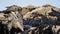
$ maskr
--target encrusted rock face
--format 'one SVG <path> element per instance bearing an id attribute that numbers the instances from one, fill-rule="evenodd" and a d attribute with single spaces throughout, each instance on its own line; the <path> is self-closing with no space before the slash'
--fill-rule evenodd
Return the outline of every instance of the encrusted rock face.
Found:
<path id="1" fill-rule="evenodd" d="M 54 30 L 55 31 L 56 29 L 55 29 L 56 27 L 55 26 L 56 26 L 56 23 L 58 25 L 59 24 L 60 25 L 60 8 L 54 7 L 55 6 L 49 5 L 49 4 L 44 5 L 39 7 L 38 6 L 29 5 L 25 7 L 20 7 L 16 5 L 12 5 L 13 6 L 7 7 L 7 9 L 0 12 L 0 21 L 3 24 L 4 27 L 7 27 L 9 30 L 10 31 L 10 29 L 14 30 L 14 33 L 18 31 L 21 33 L 25 34 L 28 33 L 29 34 L 37 33 L 40 34 L 41 31 L 43 32 L 41 34 L 44 33 L 45 34 L 46 31 L 45 30 L 47 30 L 50 31 L 50 29 L 52 29 L 53 28 L 52 32 Z M 48 28 L 46 28 L 47 25 L 49 25 L 49 27 Z M 12 29 L 14 26 L 15 30 L 14 29 Z M 58 31 L 60 28 L 57 28 Z M 20 30 L 22 30 L 22 32 Z M 54 26 L 54 27 L 51 27 Z M 7 25 L 5 26 L 5 25 Z M 40 27 L 42 27 L 40 28 Z M 32 33 L 32 32 L 34 32 Z M 55 28 L 54 28 L 55 27 Z M 44 30 L 43 29 L 44 29 Z M 43 30 L 43 31 L 42 30 Z M 24 32 L 24 33 L 23 33 Z M 48 33 L 48 32 L 47 33 Z M 53 33 L 54 33 L 54 32 Z"/>
<path id="2" fill-rule="evenodd" d="M 59 10 L 58 8 L 56 12 L 56 7 L 49 5 L 45 5 L 41 7 L 31 11 L 32 12 L 27 12 L 23 17 L 23 19 L 28 20 L 25 22 L 32 24 L 32 23 L 36 24 L 38 22 L 45 22 L 43 23 L 47 22 L 51 24 L 54 24 L 56 21 L 56 19 L 57 21 L 59 17 L 58 17 L 60 14 L 58 10 Z M 54 8 L 55 8 L 55 9 L 54 10 Z M 36 22 L 36 20 L 37 20 L 37 21 Z M 40 21 L 41 20 L 43 21 Z M 52 22 L 53 22 L 54 23 L 52 23 Z"/>
<path id="3" fill-rule="evenodd" d="M 23 17 L 24 18 L 28 18 L 33 16 L 33 13 L 41 14 L 47 16 L 45 15 L 50 15 L 48 13 L 52 12 L 51 8 L 52 9 L 51 7 L 41 7 L 39 8 L 38 8 L 34 10 L 33 10 L 30 12 L 26 13 Z"/>

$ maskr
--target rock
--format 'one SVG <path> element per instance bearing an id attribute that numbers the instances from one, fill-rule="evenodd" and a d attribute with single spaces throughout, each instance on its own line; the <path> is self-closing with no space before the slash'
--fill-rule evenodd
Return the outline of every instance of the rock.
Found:
<path id="1" fill-rule="evenodd" d="M 22 15 L 24 15 L 28 12 L 30 12 L 29 9 L 25 8 L 22 8 L 22 12 L 21 10 Z"/>
<path id="2" fill-rule="evenodd" d="M 18 11 L 19 10 L 20 12 L 22 8 L 16 5 L 11 5 L 13 6 L 7 7 L 7 11 Z"/>

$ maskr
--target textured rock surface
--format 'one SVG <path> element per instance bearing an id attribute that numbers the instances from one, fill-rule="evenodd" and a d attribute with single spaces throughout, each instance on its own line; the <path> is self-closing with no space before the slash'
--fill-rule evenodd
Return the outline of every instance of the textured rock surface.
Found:
<path id="1" fill-rule="evenodd" d="M 55 33 L 56 34 L 56 33 L 59 33 L 59 30 L 60 30 L 59 26 L 60 27 L 60 8 L 58 8 L 48 4 L 39 7 L 39 6 L 33 6 L 33 5 L 29 5 L 25 7 L 20 7 L 16 5 L 12 5 L 13 6 L 7 7 L 7 9 L 2 11 L 0 11 L 0 25 L 1 25 L 0 31 L 2 31 L 3 30 L 4 33 L 6 34 L 7 31 L 6 30 L 9 30 L 11 34 L 19 33 L 18 34 L 52 34 Z M 4 28 L 6 27 L 6 30 L 4 30 Z M 5 33 L 4 31 L 6 31 Z M 1 34 L 3 34 L 0 32 Z M 52 30 L 52 29 L 54 29 Z M 3 27 L 2 27 L 3 26 Z M 57 26 L 58 26 L 58 27 Z M 3 29 L 2 28 L 3 28 Z M 2 30 L 1 29 L 2 29 Z M 57 31 L 56 31 L 57 30 Z M 55 31 L 55 32 L 54 31 Z"/>

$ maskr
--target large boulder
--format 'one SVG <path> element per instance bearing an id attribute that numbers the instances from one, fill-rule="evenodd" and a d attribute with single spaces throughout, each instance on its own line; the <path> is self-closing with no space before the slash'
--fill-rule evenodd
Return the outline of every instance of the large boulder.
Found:
<path id="1" fill-rule="evenodd" d="M 27 12 L 31 12 L 31 11 L 36 9 L 39 8 L 39 7 L 31 5 L 29 5 L 27 6 L 22 8 L 22 13 L 24 16 Z"/>
<path id="2" fill-rule="evenodd" d="M 17 10 L 21 11 L 22 9 L 22 8 L 16 5 L 11 5 L 13 6 L 7 7 L 7 11 L 19 11 Z"/>
<path id="3" fill-rule="evenodd" d="M 40 8 L 38 6 L 30 5 L 26 6 L 25 8 L 29 9 L 29 11 L 31 11 L 37 8 Z"/>

